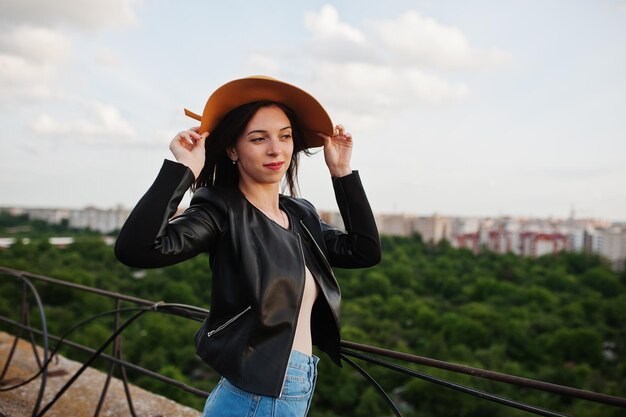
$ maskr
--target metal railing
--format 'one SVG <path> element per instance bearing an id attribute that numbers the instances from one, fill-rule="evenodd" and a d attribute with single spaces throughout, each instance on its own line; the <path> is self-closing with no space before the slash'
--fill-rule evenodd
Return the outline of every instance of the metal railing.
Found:
<path id="1" fill-rule="evenodd" d="M 39 379 L 39 392 L 32 411 L 32 417 L 42 417 L 94 361 L 100 357 L 111 363 L 93 417 L 99 417 L 113 373 L 118 369 L 123 383 L 129 410 L 132 416 L 136 417 L 126 373 L 126 369 L 145 375 L 199 396 L 206 397 L 210 393 L 124 360 L 122 353 L 122 335 L 125 329 L 146 313 L 168 314 L 202 322 L 209 310 L 187 305 L 152 301 L 22 271 L 0 267 L 0 277 L 23 283 L 19 306 L 21 319 L 17 321 L 0 315 L 0 321 L 9 324 L 18 330 L 0 375 L 0 392 L 15 389 Z M 352 359 L 356 359 L 400 373 L 453 389 L 470 395 L 541 416 L 562 417 L 566 415 L 468 387 L 410 369 L 389 361 L 389 359 L 427 366 L 559 395 L 596 402 L 626 409 L 626 398 L 618 397 L 471 367 L 347 341 L 341 341 L 341 359 L 354 368 L 372 384 L 396 416 L 402 415 L 383 387 Z M 48 334 L 44 305 L 34 282 L 100 295 L 113 300 L 114 308 L 95 315 L 74 325 L 61 335 Z M 42 405 L 43 395 L 45 390 L 49 363 L 62 345 L 88 353 L 89 357 L 83 364 L 47 404 Z M 32 346 L 39 371 L 28 379 L 10 386 L 4 379 L 11 364 L 19 338 L 25 331 Z M 106 316 L 114 316 L 113 332 L 97 350 L 66 339 L 72 332 L 88 323 Z M 40 321 L 40 328 L 30 325 L 29 292 L 37 305 Z M 35 342 L 35 334 L 43 338 L 43 357 L 39 356 Z M 121 313 L 134 313 L 122 323 Z M 122 307 L 122 302 L 132 303 L 134 307 Z M 49 341 L 56 341 L 56 346 L 50 350 Z M 112 345 L 112 354 L 104 353 Z"/>

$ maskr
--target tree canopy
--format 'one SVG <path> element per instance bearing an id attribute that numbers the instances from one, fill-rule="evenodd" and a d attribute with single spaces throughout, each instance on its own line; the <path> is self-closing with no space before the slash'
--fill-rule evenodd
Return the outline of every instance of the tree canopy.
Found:
<path id="1" fill-rule="evenodd" d="M 626 274 L 613 272 L 602 257 L 583 253 L 564 253 L 532 259 L 486 252 L 477 254 L 445 244 L 426 244 L 418 237 L 382 237 L 383 259 L 380 265 L 371 269 L 335 271 L 342 290 L 342 339 L 619 396 L 626 397 Z M 1 265 L 157 301 L 177 302 L 209 308 L 211 275 L 206 255 L 172 267 L 143 271 L 125 267 L 116 261 L 110 248 L 98 236 L 77 234 L 74 243 L 64 248 L 53 247 L 44 239 L 32 238 L 29 244 L 19 242 L 0 252 Z M 155 314 L 140 318 L 123 337 L 124 359 L 209 391 L 217 381 L 218 375 L 194 355 L 193 336 L 199 324 L 190 320 Z M 380 368 L 361 363 L 395 399 L 407 417 L 438 416 L 522 416 L 527 414 Z M 326 417 L 391 415 L 385 403 L 360 375 L 346 365 L 340 369 L 318 351 L 321 358 L 312 415 Z M 418 366 L 410 368 L 568 414 L 603 417 L 623 415 L 624 410 Z M 46 309 L 51 332 L 58 335 L 78 321 L 114 307 L 112 300 L 71 290 L 38 284 Z M 131 372 L 133 382 L 201 410 L 203 399 Z M 70 339 L 89 346 L 99 346 L 112 331 L 112 317 L 94 322 L 74 334 Z M 0 314 L 16 317 L 20 286 L 5 279 L 0 286 Z M 80 360 L 80 354 L 68 348 L 67 354 Z"/>

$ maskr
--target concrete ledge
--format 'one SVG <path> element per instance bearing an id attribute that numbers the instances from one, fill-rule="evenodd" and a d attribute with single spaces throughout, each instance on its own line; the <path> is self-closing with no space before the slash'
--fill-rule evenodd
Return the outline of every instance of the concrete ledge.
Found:
<path id="1" fill-rule="evenodd" d="M 92 417 L 94 413 L 106 379 L 106 374 L 90 367 L 74 383 L 45 415 L 47 417 Z M 130 389 L 135 411 L 138 417 L 201 417 L 200 412 L 135 386 L 131 385 Z M 39 391 L 41 379 L 39 378 L 24 386 L 7 392 L 0 392 L 0 416 L 13 417 L 30 417 Z M 34 375 L 39 369 L 30 343 L 20 339 L 4 381 L 6 385 L 14 385 Z M 49 368 L 45 394 L 42 404 L 47 404 L 80 367 L 81 363 L 60 356 L 55 358 Z M 125 394 L 122 381 L 112 377 L 100 417 L 120 417 L 131 416 Z M 4 366 L 15 336 L 0 331 L 0 373 Z M 39 355 L 43 358 L 43 350 L 38 347 Z"/>

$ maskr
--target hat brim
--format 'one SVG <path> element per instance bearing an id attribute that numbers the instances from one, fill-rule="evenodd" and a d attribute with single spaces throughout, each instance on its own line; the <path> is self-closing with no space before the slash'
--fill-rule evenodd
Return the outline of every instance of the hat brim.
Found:
<path id="1" fill-rule="evenodd" d="M 296 115 L 303 135 L 305 144 L 307 148 L 323 146 L 324 141 L 317 133 L 321 133 L 332 136 L 333 132 L 333 124 L 326 111 L 315 98 L 303 90 L 290 84 L 265 76 L 254 76 L 231 81 L 218 88 L 208 99 L 201 117 L 185 109 L 185 114 L 191 117 L 201 121 L 199 133 L 211 132 L 227 113 L 244 104 L 260 101 L 271 101 L 283 104 L 290 108 Z"/>

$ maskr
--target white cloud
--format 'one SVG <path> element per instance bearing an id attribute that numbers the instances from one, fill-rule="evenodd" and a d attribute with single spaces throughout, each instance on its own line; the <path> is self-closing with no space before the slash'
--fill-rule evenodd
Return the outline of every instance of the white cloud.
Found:
<path id="1" fill-rule="evenodd" d="M 86 106 L 88 110 L 83 120 L 61 121 L 47 114 L 42 114 L 29 124 L 28 128 L 30 131 L 39 135 L 58 136 L 62 136 L 67 140 L 75 139 L 81 143 L 93 143 L 108 138 L 131 139 L 136 138 L 136 131 L 128 121 L 124 118 L 119 110 L 114 106 L 97 102 L 92 102 Z"/>
<path id="2" fill-rule="evenodd" d="M 132 6 L 136 4 L 138 0 L 71 0 L 49 1 L 19 0 L 2 0 L 2 14 L 0 14 L 0 105 L 10 104 L 15 105 L 45 100 L 54 100 L 65 102 L 74 98 L 76 94 L 61 86 L 60 78 L 71 63 L 74 44 L 66 28 L 95 29 L 128 25 L 137 22 Z M 103 48 L 97 58 L 97 62 L 103 65 L 115 65 L 117 60 L 113 52 Z"/>
<path id="3" fill-rule="evenodd" d="M 30 61 L 41 64 L 56 65 L 66 61 L 71 54 L 72 44 L 68 37 L 56 31 L 41 27 L 29 26 L 20 26 L 4 33 L 0 33 L 0 51 L 20 56 Z"/>
<path id="4" fill-rule="evenodd" d="M 451 83 L 442 78 L 427 74 L 417 69 L 409 69 L 403 71 L 409 91 L 412 91 L 416 97 L 421 97 L 433 103 L 442 103 L 465 98 L 469 96 L 470 92 L 469 87 L 461 83 Z"/>
<path id="5" fill-rule="evenodd" d="M 365 34 L 356 28 L 340 20 L 338 11 L 333 6 L 326 4 L 318 12 L 307 12 L 305 15 L 305 25 L 312 35 L 312 39 L 308 46 L 312 54 L 322 59 L 330 60 L 353 61 L 367 61 L 373 58 L 372 53 L 369 49 Z"/>
<path id="6" fill-rule="evenodd" d="M 402 68 L 366 63 L 337 63 L 327 62 L 319 65 L 313 75 L 315 82 L 315 90 L 321 92 L 326 100 L 339 108 L 343 107 L 352 109 L 357 114 L 378 114 L 383 116 L 382 112 L 400 111 L 418 102 L 440 103 L 465 98 L 469 93 L 468 87 L 462 84 L 453 84 L 440 77 L 427 74 L 421 70 L 410 68 Z"/>
<path id="7" fill-rule="evenodd" d="M 57 86 L 55 80 L 61 66 L 67 62 L 72 52 L 72 43 L 67 37 L 57 32 L 45 28 L 30 26 L 18 26 L 0 33 L 0 104 L 10 103 L 16 100 L 47 100 L 61 97 L 65 94 L 61 88 Z"/>
<path id="8" fill-rule="evenodd" d="M 62 98 L 67 94 L 56 84 L 56 78 L 61 67 L 67 63 L 72 51 L 72 44 L 69 38 L 58 32 L 43 27 L 25 26 L 17 26 L 0 33 L 0 104 L 27 102 Z"/>
<path id="9" fill-rule="evenodd" d="M 406 48 L 399 44 L 392 48 L 387 43 L 392 42 L 393 30 L 392 23 L 399 26 L 399 35 L 416 38 L 406 31 L 409 26 L 401 21 L 414 18 L 414 12 L 408 13 L 396 21 L 384 21 L 374 22 L 368 27 L 375 30 L 366 33 L 342 21 L 337 10 L 333 6 L 325 5 L 319 11 L 306 13 L 305 23 L 312 36 L 309 48 L 314 60 L 307 66 L 313 69 L 308 77 L 312 82 L 314 91 L 320 92 L 321 98 L 327 103 L 343 112 L 347 118 L 361 120 L 366 127 L 382 126 L 389 112 L 403 111 L 419 103 L 445 103 L 462 99 L 470 94 L 469 87 L 462 83 L 452 82 L 437 73 L 438 65 L 417 65 L 414 59 L 399 65 L 405 58 Z M 452 28 L 443 28 L 433 21 L 429 30 L 434 33 L 426 41 L 432 50 L 447 45 L 459 44 L 456 49 L 473 52 L 460 30 Z"/>
<path id="10" fill-rule="evenodd" d="M 125 26 L 137 22 L 133 7 L 139 0 L 68 0 L 48 1 L 26 0 L 1 0 L 0 29 L 0 104 L 27 102 L 52 99 L 65 100 L 73 94 L 64 90 L 59 83 L 59 76 L 71 61 L 73 44 L 64 27 L 94 30 L 103 28 Z M 99 63 L 113 65 L 116 57 L 110 52 L 101 52 L 97 59 Z"/>
<path id="11" fill-rule="evenodd" d="M 36 65 L 22 57 L 0 52 L 0 83 L 4 84 L 3 81 L 7 82 L 7 84 L 14 83 L 22 83 L 38 79 L 45 79 L 52 75 L 53 66 L 47 65 Z"/>
<path id="12" fill-rule="evenodd" d="M 458 28 L 444 25 L 431 18 L 422 16 L 417 11 L 408 11 L 396 19 L 382 20 L 372 24 L 377 40 L 391 53 L 394 60 L 410 64 L 429 67 L 452 69 L 468 69 L 486 67 L 508 63 L 512 59 L 508 53 L 496 49 L 482 50 L 471 47 L 465 34 Z"/>
<path id="13" fill-rule="evenodd" d="M 355 43 L 363 43 L 365 39 L 364 35 L 357 29 L 345 23 L 340 21 L 338 10 L 331 5 L 327 4 L 321 7 L 320 12 L 307 12 L 305 15 L 305 25 L 313 34 L 316 38 L 324 38 L 336 40 L 346 40 Z"/>
<path id="14" fill-rule="evenodd" d="M 53 81 L 56 73 L 56 67 L 51 65 L 35 63 L 19 56 L 4 53 L 0 52 L 0 104 L 15 104 L 16 101 L 34 101 L 64 98 L 67 94 L 62 88 L 57 87 Z"/>
<path id="15" fill-rule="evenodd" d="M 32 24 L 47 26 L 60 24 L 83 29 L 99 29 L 107 27 L 122 27 L 136 23 L 137 19 L 132 7 L 139 2 L 135 0 L 58 0 L 52 1 L 30 0 L 2 0 L 2 13 L 0 17 L 0 22 L 10 25 L 14 22 L 26 22 Z"/>

